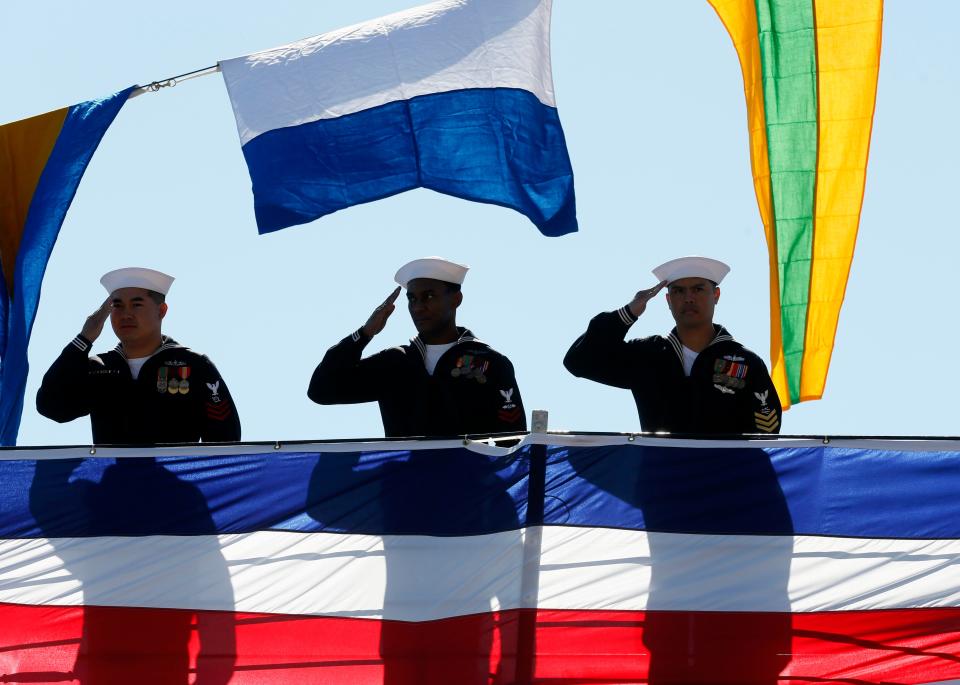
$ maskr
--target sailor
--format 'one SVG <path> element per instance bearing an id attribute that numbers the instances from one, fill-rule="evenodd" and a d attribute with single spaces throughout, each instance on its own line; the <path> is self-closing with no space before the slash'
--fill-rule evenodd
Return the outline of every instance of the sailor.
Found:
<path id="1" fill-rule="evenodd" d="M 104 444 L 145 444 L 208 441 L 238 441 L 241 435 L 240 421 L 228 389 L 216 368 L 208 358 L 189 349 L 161 333 L 161 324 L 168 310 L 165 300 L 174 278 L 158 271 L 144 268 L 123 268 L 106 273 L 100 281 L 109 295 L 97 310 L 88 317 L 80 333 L 64 349 L 44 376 L 36 398 L 39 414 L 62 423 L 90 414 L 94 442 Z M 93 356 L 87 356 L 108 317 L 119 342 L 114 350 Z"/>
<path id="2" fill-rule="evenodd" d="M 658 285 L 638 292 L 628 304 L 618 310 L 599 314 L 590 321 L 586 332 L 577 339 L 566 354 L 564 365 L 572 374 L 612 386 L 632 390 L 644 431 L 700 434 L 779 433 L 782 408 L 766 367 L 759 357 L 736 341 L 725 328 L 713 322 L 714 310 L 720 296 L 719 284 L 731 269 L 727 265 L 714 259 L 692 256 L 672 260 L 653 269 Z M 665 288 L 667 305 L 677 325 L 666 337 L 658 335 L 625 341 L 627 331 L 645 311 L 648 302 Z"/>
<path id="3" fill-rule="evenodd" d="M 308 388 L 308 397 L 321 405 L 378 401 L 386 437 L 413 436 L 432 437 L 526 431 L 526 419 L 512 364 L 507 358 L 476 338 L 470 330 L 456 325 L 456 312 L 464 298 L 461 289 L 468 267 L 437 257 L 413 260 L 399 269 L 394 278 L 399 285 L 373 312 L 362 327 L 329 349 L 314 372 Z M 402 287 L 406 291 L 407 307 L 418 334 L 409 344 L 385 350 L 361 359 L 363 350 L 376 335 L 382 331 L 394 308 Z"/>

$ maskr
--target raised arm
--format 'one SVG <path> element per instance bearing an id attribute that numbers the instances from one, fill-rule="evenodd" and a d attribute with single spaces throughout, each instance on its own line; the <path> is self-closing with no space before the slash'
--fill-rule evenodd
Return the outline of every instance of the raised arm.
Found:
<path id="1" fill-rule="evenodd" d="M 313 373 L 307 390 L 308 398 L 319 404 L 339 404 L 369 402 L 379 399 L 381 387 L 385 381 L 382 362 L 386 353 L 382 352 L 367 359 L 361 359 L 363 350 L 373 337 L 382 331 L 388 319 L 395 309 L 394 303 L 402 290 L 398 287 L 376 308 L 362 327 L 329 349 Z"/>
<path id="2" fill-rule="evenodd" d="M 87 357 L 93 343 L 101 334 L 105 321 L 109 317 L 112 305 L 109 296 L 86 320 L 79 335 L 74 338 L 64 349 L 43 377 L 36 399 L 37 409 L 40 414 L 62 424 L 90 413 L 90 394 L 87 388 L 88 369 L 93 362 Z"/>
<path id="3" fill-rule="evenodd" d="M 591 320 L 586 331 L 571 346 L 564 358 L 564 365 L 573 375 L 616 387 L 631 388 L 630 374 L 626 372 L 630 365 L 630 343 L 624 341 L 628 330 L 645 310 L 648 302 L 666 286 L 666 280 L 651 288 L 637 292 L 628 304 L 618 310 L 599 314 Z"/>

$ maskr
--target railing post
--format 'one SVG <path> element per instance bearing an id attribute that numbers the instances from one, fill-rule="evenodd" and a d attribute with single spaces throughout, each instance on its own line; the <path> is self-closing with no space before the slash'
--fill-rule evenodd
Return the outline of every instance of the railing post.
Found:
<path id="1" fill-rule="evenodd" d="M 523 563 L 521 585 L 521 608 L 519 614 L 516 673 L 515 682 L 519 685 L 531 685 L 535 672 L 537 611 L 545 502 L 545 484 L 547 453 L 547 445 L 535 444 L 530 447 L 529 456 L 528 497 L 523 546 Z M 544 416 L 544 431 L 546 424 L 546 417 Z"/>

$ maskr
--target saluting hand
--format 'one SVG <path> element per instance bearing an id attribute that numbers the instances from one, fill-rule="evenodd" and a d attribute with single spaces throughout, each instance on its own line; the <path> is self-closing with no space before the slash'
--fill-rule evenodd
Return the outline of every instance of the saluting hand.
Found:
<path id="1" fill-rule="evenodd" d="M 398 285 L 392 292 L 372 313 L 363 327 L 362 330 L 365 335 L 370 338 L 381 332 L 384 328 L 388 319 L 395 309 L 394 303 L 402 290 Z"/>
<path id="2" fill-rule="evenodd" d="M 81 331 L 82 336 L 91 343 L 97 339 L 101 333 L 105 322 L 109 317 L 112 306 L 112 299 L 108 296 L 96 311 L 88 316 Z"/>
<path id="3" fill-rule="evenodd" d="M 628 305 L 631 312 L 635 317 L 641 316 L 645 310 L 648 301 L 654 297 L 668 284 L 665 279 L 653 287 L 645 290 L 638 291 Z"/>

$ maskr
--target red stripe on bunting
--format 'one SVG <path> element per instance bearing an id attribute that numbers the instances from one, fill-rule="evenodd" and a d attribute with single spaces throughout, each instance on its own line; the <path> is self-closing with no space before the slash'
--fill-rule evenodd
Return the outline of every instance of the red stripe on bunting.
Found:
<path id="1" fill-rule="evenodd" d="M 521 644 L 520 621 L 535 617 L 531 610 L 485 614 L 418 623 L 342 618 L 131 608 L 0 605 L 0 682 L 62 682 L 82 673 L 82 681 L 101 684 L 186 682 L 194 673 L 228 680 L 233 684 L 349 683 L 353 685 L 462 685 L 516 682 L 517 653 L 536 654 L 532 670 L 536 679 L 548 684 L 672 682 L 720 683 L 807 682 L 877 683 L 883 681 L 913 684 L 960 677 L 960 609 L 925 609 L 797 614 L 684 612 L 537 611 L 534 644 Z M 82 641 L 84 658 L 76 662 Z"/>

